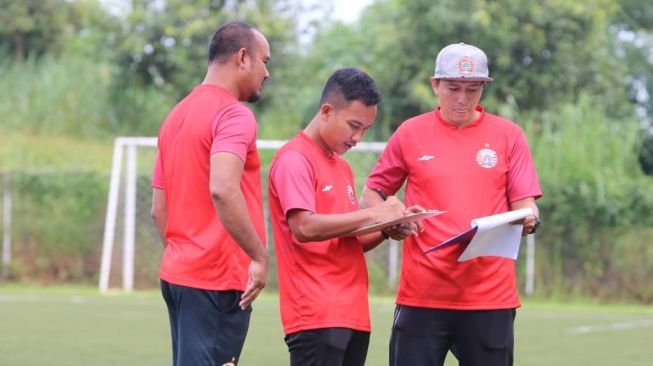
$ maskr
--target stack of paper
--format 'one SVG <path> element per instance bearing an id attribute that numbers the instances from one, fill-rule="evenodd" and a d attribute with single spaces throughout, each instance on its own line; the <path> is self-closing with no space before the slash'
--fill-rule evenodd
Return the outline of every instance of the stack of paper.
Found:
<path id="1" fill-rule="evenodd" d="M 533 213 L 530 208 L 525 208 L 500 214 L 479 218 L 472 220 L 470 229 L 455 236 L 439 244 L 424 251 L 422 255 L 452 244 L 469 244 L 457 261 L 464 261 L 481 256 L 497 256 L 515 259 L 517 258 L 523 225 L 519 224 L 516 225 L 511 223 L 525 218 Z"/>

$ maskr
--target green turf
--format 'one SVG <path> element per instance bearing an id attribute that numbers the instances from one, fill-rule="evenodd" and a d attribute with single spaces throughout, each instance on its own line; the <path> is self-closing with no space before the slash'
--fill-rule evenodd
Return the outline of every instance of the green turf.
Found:
<path id="1" fill-rule="evenodd" d="M 0 286 L 0 365 L 6 366 L 53 365 L 57 366 L 106 365 L 170 365 L 169 335 L 166 311 L 158 292 L 140 292 L 128 295 L 114 294 L 102 296 L 88 288 L 51 288 Z M 536 366 L 541 365 L 651 365 L 653 357 L 653 308 L 640 306 L 607 306 L 576 304 L 554 304 L 527 302 L 518 312 L 516 324 L 516 365 Z M 288 365 L 288 354 L 283 340 L 276 297 L 271 294 L 266 294 L 256 301 L 252 322 L 240 365 Z M 373 331 L 367 365 L 387 365 L 387 345 L 393 310 L 392 298 L 372 298 Z M 586 333 L 572 333 L 581 326 L 589 326 Z M 449 357 L 447 365 L 458 364 Z"/>

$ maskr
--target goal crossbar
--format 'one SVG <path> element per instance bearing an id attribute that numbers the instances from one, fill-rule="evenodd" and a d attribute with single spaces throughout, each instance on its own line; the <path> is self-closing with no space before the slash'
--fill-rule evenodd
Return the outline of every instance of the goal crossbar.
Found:
<path id="1" fill-rule="evenodd" d="M 106 293 L 109 289 L 109 285 L 117 219 L 123 156 L 126 149 L 126 179 L 125 192 L 123 240 L 122 286 L 124 291 L 132 291 L 134 283 L 134 263 L 136 215 L 135 211 L 136 203 L 136 174 L 137 147 L 157 147 L 157 137 L 117 137 L 114 142 L 113 157 L 104 230 L 99 281 L 99 290 Z M 379 142 L 360 142 L 353 150 L 372 152 L 382 152 L 386 143 Z M 257 140 L 257 149 L 278 149 L 285 144 L 286 140 Z"/>
<path id="2" fill-rule="evenodd" d="M 112 255 L 114 246 L 120 188 L 123 154 L 126 149 L 126 182 L 124 196 L 123 248 L 122 279 L 122 289 L 127 292 L 133 290 L 134 280 L 135 229 L 136 223 L 137 147 L 157 147 L 157 137 L 117 137 L 114 142 L 113 157 L 103 239 L 99 283 L 99 292 L 107 292 L 109 288 Z M 525 295 L 529 296 L 533 294 L 534 288 L 535 239 L 533 235 L 529 235 L 527 239 Z M 391 241 L 389 252 L 388 275 L 390 283 L 395 283 L 398 271 L 399 245 L 396 241 Z M 362 152 L 382 152 L 387 144 L 383 142 L 360 142 L 351 150 Z M 285 144 L 286 140 L 257 140 L 257 149 L 278 149 Z"/>

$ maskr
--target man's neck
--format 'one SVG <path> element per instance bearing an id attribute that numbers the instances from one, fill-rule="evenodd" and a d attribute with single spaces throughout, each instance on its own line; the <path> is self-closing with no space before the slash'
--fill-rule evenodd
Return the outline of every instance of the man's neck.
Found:
<path id="1" fill-rule="evenodd" d="M 327 156 L 332 157 L 334 152 L 333 152 L 322 138 L 320 134 L 319 127 L 319 123 L 322 122 L 317 119 L 321 117 L 318 115 L 316 115 L 307 126 L 307 127 L 302 131 L 323 150 Z"/>
<path id="2" fill-rule="evenodd" d="M 236 73 L 230 72 L 226 72 L 224 67 L 219 69 L 218 65 L 213 64 L 209 65 L 208 69 L 202 84 L 216 85 L 225 89 L 237 99 L 241 102 L 243 100 L 239 92 L 239 88 L 237 87 L 237 83 L 233 76 Z"/>

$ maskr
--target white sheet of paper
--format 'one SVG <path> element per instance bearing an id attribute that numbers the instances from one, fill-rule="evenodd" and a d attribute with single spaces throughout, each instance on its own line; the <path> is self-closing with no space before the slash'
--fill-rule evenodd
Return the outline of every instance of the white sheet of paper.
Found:
<path id="1" fill-rule="evenodd" d="M 478 231 L 458 260 L 460 262 L 481 256 L 498 256 L 508 258 L 515 260 L 518 254 L 523 225 L 513 225 L 509 223 L 525 218 L 533 213 L 530 208 L 526 208 L 500 214 L 474 219 L 471 223 L 472 227 L 478 227 Z"/>

